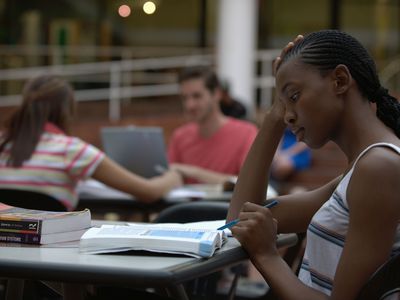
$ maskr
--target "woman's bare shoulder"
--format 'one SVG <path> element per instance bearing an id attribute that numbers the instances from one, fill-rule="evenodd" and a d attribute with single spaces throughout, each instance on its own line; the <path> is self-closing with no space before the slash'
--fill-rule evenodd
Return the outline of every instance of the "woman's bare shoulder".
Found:
<path id="1" fill-rule="evenodd" d="M 400 174 L 400 154 L 396 150 L 389 147 L 374 147 L 365 153 L 359 160 L 355 166 L 353 174 L 347 191 L 347 195 L 349 206 L 355 206 L 358 204 L 366 209 L 369 205 L 376 210 L 378 206 L 388 209 L 400 209 L 400 201 L 397 200 L 400 194 L 400 186 L 399 182 Z"/>

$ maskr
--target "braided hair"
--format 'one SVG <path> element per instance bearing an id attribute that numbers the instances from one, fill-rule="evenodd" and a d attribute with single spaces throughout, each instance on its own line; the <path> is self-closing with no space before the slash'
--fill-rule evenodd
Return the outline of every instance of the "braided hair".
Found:
<path id="1" fill-rule="evenodd" d="M 400 138 L 400 105 L 396 98 L 390 95 L 387 89 L 381 86 L 374 61 L 366 49 L 353 37 L 343 32 L 335 30 L 321 30 L 323 31 L 314 32 L 304 37 L 304 39 L 296 43 L 283 58 L 282 64 L 287 61 L 293 58 L 299 58 L 303 63 L 313 65 L 323 74 L 333 69 L 340 64 L 346 65 L 357 84 L 358 88 L 363 96 L 371 102 L 376 103 L 377 109 L 376 115 L 384 124 L 392 129 L 396 135 Z"/>

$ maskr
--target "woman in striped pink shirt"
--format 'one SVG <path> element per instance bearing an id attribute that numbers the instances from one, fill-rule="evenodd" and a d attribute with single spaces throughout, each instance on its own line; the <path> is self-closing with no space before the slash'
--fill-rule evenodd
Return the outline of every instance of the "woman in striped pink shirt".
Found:
<path id="1" fill-rule="evenodd" d="M 100 150 L 76 137 L 68 135 L 68 128 L 74 112 L 75 102 L 72 88 L 66 81 L 55 76 L 46 75 L 34 78 L 27 83 L 23 90 L 23 102 L 6 124 L 5 129 L 0 137 L 0 188 L 28 190 L 44 193 L 52 196 L 63 203 L 69 211 L 75 208 L 78 201 L 76 186 L 79 180 L 91 177 L 111 187 L 130 194 L 143 201 L 148 202 L 156 201 L 164 195 L 171 189 L 182 184 L 181 176 L 176 171 L 169 171 L 160 176 L 147 179 L 132 173 L 120 166 L 109 158 Z"/>

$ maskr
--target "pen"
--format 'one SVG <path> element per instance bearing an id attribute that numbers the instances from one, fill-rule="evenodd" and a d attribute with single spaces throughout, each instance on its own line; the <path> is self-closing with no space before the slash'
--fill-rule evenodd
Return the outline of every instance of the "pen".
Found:
<path id="1" fill-rule="evenodd" d="M 216 229 L 219 230 L 223 230 L 227 228 L 229 228 L 235 225 L 241 220 L 238 219 L 236 219 Z M 271 208 L 278 204 L 278 202 L 277 200 L 273 200 L 273 201 L 264 206 L 264 207 L 269 208 Z"/>

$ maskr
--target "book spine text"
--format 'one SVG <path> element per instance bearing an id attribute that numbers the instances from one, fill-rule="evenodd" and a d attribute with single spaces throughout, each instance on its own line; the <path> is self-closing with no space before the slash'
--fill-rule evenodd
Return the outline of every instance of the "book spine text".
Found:
<path id="1" fill-rule="evenodd" d="M 40 244 L 40 242 L 41 238 L 39 234 L 26 233 L 6 232 L 0 232 L 0 242 L 21 243 L 36 244 Z"/>
<path id="2" fill-rule="evenodd" d="M 0 231 L 7 231 L 21 233 L 33 233 L 40 234 L 41 230 L 41 220 L 0 220 Z"/>

